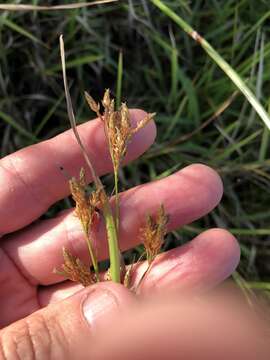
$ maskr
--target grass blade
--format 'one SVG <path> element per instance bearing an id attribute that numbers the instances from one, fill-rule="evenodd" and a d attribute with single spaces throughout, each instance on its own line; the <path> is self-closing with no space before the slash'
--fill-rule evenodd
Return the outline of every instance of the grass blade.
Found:
<path id="1" fill-rule="evenodd" d="M 0 118 L 15 129 L 22 135 L 26 137 L 32 141 L 33 142 L 37 142 L 38 140 L 36 136 L 24 128 L 12 118 L 12 117 L 5 113 L 1 111 L 0 112 Z"/>
<path id="2" fill-rule="evenodd" d="M 97 0 L 99 1 L 77 3 L 73 3 L 64 5 L 46 6 L 33 5 L 23 4 L 0 4 L 0 10 L 17 11 L 43 11 L 62 10 L 68 10 L 81 8 L 86 7 L 88 7 L 100 4 L 104 4 L 109 3 L 116 2 L 119 0 Z"/>
<path id="3" fill-rule="evenodd" d="M 100 189 L 100 182 L 97 177 L 91 162 L 89 158 L 86 150 L 81 140 L 76 126 L 76 122 L 74 113 L 70 94 L 67 82 L 66 70 L 65 53 L 63 37 L 61 34 L 60 39 L 60 48 L 61 60 L 65 93 L 66 99 L 68 116 L 70 121 L 71 126 L 77 141 L 81 149 L 86 162 L 91 172 L 92 177 L 98 189 L 99 187 Z"/>
<path id="4" fill-rule="evenodd" d="M 35 136 L 37 136 L 39 135 L 41 131 L 47 123 L 48 121 L 54 113 L 55 112 L 57 108 L 61 103 L 64 98 L 64 94 L 62 94 L 59 98 L 49 110 L 40 122 L 36 128 L 34 132 Z"/>
<path id="5" fill-rule="evenodd" d="M 119 53 L 118 62 L 117 78 L 116 95 L 116 107 L 119 108 L 121 104 L 122 85 L 123 75 L 123 56 L 122 49 Z"/>
<path id="6" fill-rule="evenodd" d="M 206 52 L 225 73 L 232 81 L 236 86 L 243 94 L 249 102 L 265 124 L 270 131 L 270 118 L 268 114 L 252 92 L 245 83 L 235 71 L 218 53 L 213 47 L 188 24 L 178 15 L 170 8 L 166 5 L 160 0 L 151 0 L 152 3 L 157 7 L 165 14 L 169 17 L 200 45 Z"/>
<path id="7" fill-rule="evenodd" d="M 45 44 L 40 40 L 29 32 L 27 31 L 17 24 L 10 20 L 2 17 L 1 22 L 2 20 L 3 24 L 10 28 L 11 30 L 15 31 L 21 35 L 26 37 L 34 42 L 39 44 L 47 48 L 48 48 L 46 44 Z"/>
<path id="8" fill-rule="evenodd" d="M 87 56 L 82 56 L 72 60 L 66 62 L 66 69 L 70 68 L 74 68 L 82 65 L 89 64 L 96 61 L 102 60 L 104 56 L 102 55 L 85 55 Z M 61 71 L 62 69 L 61 65 L 56 65 L 46 70 L 45 73 L 47 75 L 51 75 L 56 72 Z"/>

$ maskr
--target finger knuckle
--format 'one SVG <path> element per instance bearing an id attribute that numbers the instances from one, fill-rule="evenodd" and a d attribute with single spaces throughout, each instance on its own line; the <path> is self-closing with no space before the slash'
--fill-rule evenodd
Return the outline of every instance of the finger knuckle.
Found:
<path id="1" fill-rule="evenodd" d="M 64 348 L 65 338 L 62 330 L 59 324 L 51 322 L 52 320 L 47 321 L 42 315 L 35 315 L 27 319 L 22 320 L 15 325 L 13 325 L 2 332 L 0 340 L 0 360 L 37 360 L 64 359 Z"/>

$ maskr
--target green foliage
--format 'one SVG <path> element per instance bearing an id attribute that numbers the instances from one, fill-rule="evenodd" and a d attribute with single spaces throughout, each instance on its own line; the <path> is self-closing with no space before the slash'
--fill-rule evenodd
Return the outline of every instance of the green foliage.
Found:
<path id="1" fill-rule="evenodd" d="M 156 1 L 138 0 L 127 0 L 86 8 L 56 11 L 10 12 L 4 11 L 0 13 L 0 109 L 1 156 L 39 140 L 46 139 L 68 128 L 61 73 L 58 39 L 62 32 L 65 36 L 69 70 L 68 74 L 71 93 L 78 122 L 86 120 L 89 113 L 83 95 L 85 89 L 96 98 L 101 98 L 105 88 L 110 88 L 116 97 L 128 102 L 129 107 L 139 107 L 151 112 L 157 112 L 158 136 L 156 143 L 142 158 L 123 170 L 120 181 L 127 187 L 165 176 L 190 163 L 201 162 L 213 167 L 221 174 L 224 184 L 224 195 L 221 205 L 209 215 L 193 224 L 173 233 L 169 238 L 167 249 L 185 242 L 203 229 L 212 226 L 217 226 L 231 229 L 241 242 L 242 258 L 238 271 L 246 281 L 252 281 L 252 286 L 269 288 L 268 283 L 270 277 L 268 240 L 270 235 L 269 226 L 270 181 L 269 132 L 253 108 L 228 77 L 199 45 L 159 8 L 154 5 Z M 231 0 L 225 1 L 212 0 L 208 1 L 165 0 L 161 1 L 207 40 L 224 60 L 231 65 L 268 112 L 270 107 L 270 51 L 268 19 L 270 15 L 268 1 Z M 71 3 L 63 0 L 63 4 Z"/>

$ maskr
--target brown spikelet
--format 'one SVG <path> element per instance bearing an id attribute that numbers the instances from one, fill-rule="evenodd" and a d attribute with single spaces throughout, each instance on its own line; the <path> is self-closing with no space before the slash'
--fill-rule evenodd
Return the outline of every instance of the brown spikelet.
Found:
<path id="1" fill-rule="evenodd" d="M 86 187 L 85 172 L 83 167 L 80 172 L 80 176 L 78 181 L 74 176 L 69 182 L 71 191 L 72 197 L 76 204 L 75 210 L 75 214 L 79 219 L 82 225 L 82 228 L 87 236 L 94 221 L 96 213 L 96 209 L 101 208 L 104 202 L 103 195 L 103 191 L 100 189 L 92 192 L 90 196 L 87 195 Z"/>
<path id="2" fill-rule="evenodd" d="M 156 113 L 149 113 L 151 114 L 146 114 L 148 115 L 144 118 L 138 123 L 136 128 L 132 129 L 132 133 L 134 134 L 138 132 L 141 129 L 147 125 L 156 115 Z"/>
<path id="3" fill-rule="evenodd" d="M 147 258 L 149 265 L 151 264 L 159 252 L 164 242 L 164 238 L 166 234 L 167 228 L 167 224 L 169 219 L 168 215 L 165 214 L 165 210 L 163 205 L 161 205 L 155 218 L 149 214 L 147 217 L 145 226 L 141 228 L 141 235 L 142 239 L 146 252 Z"/>
<path id="4" fill-rule="evenodd" d="M 108 89 L 106 89 L 104 93 L 103 99 L 102 101 L 102 105 L 103 105 L 105 109 L 109 109 L 111 104 L 110 94 L 110 90 Z"/>
<path id="5" fill-rule="evenodd" d="M 98 189 L 94 191 L 93 190 L 91 194 L 90 193 L 89 202 L 94 209 L 102 210 L 103 207 L 106 200 L 104 191 L 102 190 L 104 189 Z"/>
<path id="6" fill-rule="evenodd" d="M 86 99 L 91 109 L 96 112 L 103 122 L 105 132 L 109 145 L 110 154 L 112 159 L 115 171 L 116 169 L 117 171 L 126 153 L 128 144 L 134 134 L 145 126 L 150 121 L 154 118 L 155 114 L 148 114 L 144 119 L 139 122 L 135 128 L 132 127 L 130 116 L 130 113 L 126 104 L 123 102 L 119 110 L 116 110 L 114 100 L 110 96 L 110 90 L 106 89 L 102 102 L 104 109 L 104 113 L 101 115 L 99 112 L 99 106 L 88 93 L 85 93 Z"/>
<path id="7" fill-rule="evenodd" d="M 72 255 L 67 249 L 63 248 L 63 253 L 64 263 L 61 268 L 60 270 L 55 270 L 55 273 L 59 274 L 66 277 L 68 279 L 72 281 L 81 283 L 85 287 L 90 285 L 94 283 L 94 276 L 91 274 L 90 269 L 88 269 L 86 265 L 78 258 Z"/>
<path id="8" fill-rule="evenodd" d="M 99 115 L 100 108 L 100 104 L 95 102 L 95 101 L 91 96 L 90 94 L 85 91 L 85 97 L 88 104 L 91 110 Z"/>

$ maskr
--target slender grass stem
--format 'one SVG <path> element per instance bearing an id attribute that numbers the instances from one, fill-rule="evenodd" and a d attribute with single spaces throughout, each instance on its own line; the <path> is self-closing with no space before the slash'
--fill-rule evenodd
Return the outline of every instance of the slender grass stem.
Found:
<path id="1" fill-rule="evenodd" d="M 90 256 L 91 260 L 93 266 L 97 281 L 99 282 L 100 278 L 99 277 L 99 272 L 97 259 L 94 253 L 92 246 L 91 240 L 87 234 L 86 235 L 86 240 Z"/>
<path id="2" fill-rule="evenodd" d="M 94 5 L 103 4 L 114 2 L 116 2 L 119 0 L 98 0 L 90 3 L 86 2 L 80 3 L 73 3 L 64 5 L 44 6 L 35 5 L 21 4 L 11 4 L 7 5 L 3 4 L 0 4 L 0 10 L 17 11 L 42 11 L 65 10 L 76 9 L 85 7 L 89 7 Z"/>
<path id="3" fill-rule="evenodd" d="M 116 225 L 113 216 L 109 201 L 107 201 L 104 205 L 103 211 L 105 219 L 108 241 L 109 249 L 110 265 L 110 269 L 112 281 L 119 283 L 121 282 L 120 269 L 120 252 L 118 243 L 118 239 Z"/>
<path id="4" fill-rule="evenodd" d="M 122 51 L 119 52 L 118 65 L 117 78 L 116 95 L 116 105 L 117 109 L 120 107 L 121 103 L 122 84 L 123 78 L 123 55 Z"/>
<path id="5" fill-rule="evenodd" d="M 85 161 L 89 168 L 92 175 L 93 180 L 97 189 L 99 189 L 103 192 L 105 201 L 103 209 L 103 214 L 105 219 L 107 234 L 109 249 L 110 263 L 111 277 L 114 282 L 120 282 L 120 261 L 118 241 L 117 232 L 115 223 L 111 207 L 106 193 L 101 182 L 100 178 L 96 175 L 95 170 L 88 155 L 85 147 L 81 140 L 81 139 L 77 130 L 75 118 L 70 94 L 67 82 L 66 70 L 65 55 L 64 42 L 62 34 L 60 37 L 60 50 L 62 66 L 64 85 L 65 92 L 67 105 L 68 116 L 71 124 L 72 129 L 83 154 Z"/>
<path id="6" fill-rule="evenodd" d="M 119 230 L 120 216 L 120 210 L 119 197 L 118 180 L 118 171 L 115 167 L 114 172 L 114 178 L 115 196 L 115 222 L 116 226 L 117 234 L 119 234 Z"/>
<path id="7" fill-rule="evenodd" d="M 136 293 L 138 293 L 138 290 L 140 290 L 140 288 L 142 285 L 145 279 L 147 274 L 148 274 L 152 267 L 153 261 L 149 264 L 148 262 L 148 265 L 146 269 L 142 275 L 139 281 L 139 282 L 136 287 L 135 292 Z"/>

